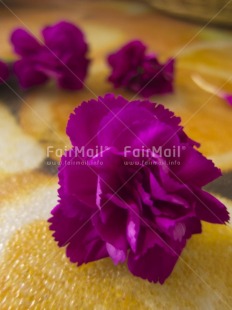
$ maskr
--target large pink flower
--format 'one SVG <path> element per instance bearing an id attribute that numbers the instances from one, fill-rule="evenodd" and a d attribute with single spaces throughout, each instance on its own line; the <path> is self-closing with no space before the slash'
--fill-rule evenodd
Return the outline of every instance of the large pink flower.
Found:
<path id="1" fill-rule="evenodd" d="M 67 246 L 67 256 L 78 265 L 110 256 L 116 264 L 127 261 L 129 270 L 134 274 L 150 281 L 163 283 L 172 271 L 188 239 L 194 234 L 201 232 L 201 220 L 222 224 L 228 221 L 229 217 L 225 206 L 210 194 L 202 190 L 203 186 L 220 176 L 220 170 L 209 160 L 196 150 L 198 144 L 187 137 L 179 123 L 180 119 L 162 106 L 146 101 L 135 101 L 129 102 L 123 98 L 109 94 L 104 97 L 84 102 L 71 114 L 66 131 L 74 147 L 62 157 L 59 172 L 59 203 L 52 211 L 52 216 L 49 220 L 54 237 L 59 246 Z"/>

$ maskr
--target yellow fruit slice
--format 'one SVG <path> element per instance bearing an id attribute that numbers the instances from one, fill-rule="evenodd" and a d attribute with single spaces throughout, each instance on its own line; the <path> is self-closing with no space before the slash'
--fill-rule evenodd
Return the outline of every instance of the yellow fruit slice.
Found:
<path id="1" fill-rule="evenodd" d="M 110 259 L 105 259 L 79 267 L 69 262 L 65 255 L 64 250 L 57 247 L 48 228 L 48 224 L 44 221 L 37 221 L 29 225 L 25 226 L 13 236 L 5 249 L 5 253 L 0 261 L 1 309 L 25 309 L 30 307 L 37 309 L 105 309 L 152 309 L 229 309 L 231 302 L 232 280 L 232 268 L 231 264 L 232 254 L 232 230 L 231 226 L 203 224 L 203 234 L 193 236 L 186 247 L 173 272 L 164 285 L 151 283 L 131 275 L 125 265 L 114 266 Z"/>
<path id="2" fill-rule="evenodd" d="M 227 104 L 224 100 L 200 87 L 193 81 L 196 75 L 200 77 L 217 88 L 220 91 L 224 91 L 232 93 L 232 79 L 231 75 L 232 69 L 231 53 L 232 43 L 223 43 L 216 45 L 214 41 L 211 48 L 210 43 L 204 44 L 198 44 L 194 45 L 190 48 L 177 59 L 176 70 L 176 85 L 174 94 L 166 97 L 158 97 L 157 100 L 176 112 L 176 114 L 182 116 L 182 123 L 188 135 L 194 139 L 201 143 L 201 151 L 207 156 L 213 159 L 217 165 L 225 171 L 231 169 L 232 163 L 232 142 L 231 144 L 232 128 L 231 124 L 232 116 L 232 107 Z"/>

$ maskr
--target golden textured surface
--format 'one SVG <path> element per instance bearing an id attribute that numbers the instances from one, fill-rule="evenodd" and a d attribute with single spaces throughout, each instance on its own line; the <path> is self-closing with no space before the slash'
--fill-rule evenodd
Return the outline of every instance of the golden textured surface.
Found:
<path id="1" fill-rule="evenodd" d="M 192 237 L 171 276 L 164 285 L 154 284 L 132 276 L 124 265 L 116 266 L 108 259 L 78 267 L 68 262 L 63 249 L 59 249 L 51 236 L 46 220 L 57 199 L 57 185 L 56 166 L 51 165 L 51 160 L 60 160 L 55 152 L 46 157 L 47 146 L 53 146 L 55 150 L 69 146 L 69 141 L 65 133 L 68 116 L 80 102 L 108 92 L 120 93 L 130 100 L 135 95 L 124 90 L 114 91 L 106 80 L 109 73 L 105 60 L 105 56 L 127 41 L 137 38 L 142 40 L 164 60 L 171 56 L 177 56 L 175 94 L 161 97 L 154 96 L 152 100 L 163 104 L 181 116 L 187 132 L 191 137 L 201 143 L 201 151 L 208 156 L 223 170 L 224 176 L 211 188 L 229 208 L 231 213 L 232 163 L 232 109 L 224 101 L 201 89 L 193 81 L 192 76 L 197 74 L 217 87 L 232 93 L 232 44 L 231 31 L 207 27 L 203 29 L 198 25 L 173 19 L 156 12 L 147 6 L 133 1 L 86 1 L 68 4 L 62 9 L 54 7 L 48 8 L 11 7 L 13 13 L 6 9 L 0 9 L 0 18 L 2 22 L 0 56 L 9 59 L 13 57 L 8 38 L 12 29 L 16 27 L 27 27 L 38 37 L 40 28 L 46 24 L 66 19 L 78 24 L 85 31 L 90 47 L 91 66 L 87 82 L 87 88 L 80 91 L 71 93 L 57 90 L 52 84 L 16 95 L 6 87 L 0 86 L 0 180 L 1 184 L 0 221 L 0 309 L 46 309 L 153 309 L 157 310 L 208 309 L 224 310 L 232 308 L 232 233 L 231 226 L 224 226 L 205 224 L 203 234 Z"/>
<path id="2" fill-rule="evenodd" d="M 0 269 L 1 277 L 0 281 L 1 293 L 4 297 L 0 304 L 1 309 L 7 309 L 11 306 L 15 309 L 24 309 L 28 308 L 41 309 L 115 309 L 119 307 L 127 309 L 229 309 L 232 301 L 231 293 L 232 287 L 231 266 L 232 254 L 232 232 L 231 227 L 223 227 L 219 225 L 204 224 L 202 235 L 193 237 L 186 248 L 173 273 L 164 285 L 155 285 L 136 277 L 132 276 L 124 265 L 114 266 L 110 259 L 106 259 L 78 267 L 69 262 L 64 253 L 64 249 L 59 249 L 53 241 L 46 222 L 38 221 L 23 228 L 13 236 L 6 249 L 3 262 L 0 261 Z"/>

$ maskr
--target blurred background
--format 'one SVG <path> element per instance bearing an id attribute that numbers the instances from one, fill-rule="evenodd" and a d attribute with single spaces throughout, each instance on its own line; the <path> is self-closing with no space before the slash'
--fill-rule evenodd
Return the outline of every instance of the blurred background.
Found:
<path id="1" fill-rule="evenodd" d="M 173 15 L 184 18 L 199 21 L 207 21 L 212 18 L 215 19 L 211 22 L 218 24 L 229 26 L 232 26 L 232 5 L 231 1 L 225 0 L 127 0 L 127 2 L 137 2 L 146 3 L 154 8 L 167 13 Z M 36 0 L 32 2 L 28 0 L 7 0 L 3 2 L 7 5 L 17 7 L 50 7 L 69 7 L 71 8 L 82 3 L 87 3 L 90 5 L 94 3 L 99 0 L 70 0 L 66 1 L 56 0 L 48 0 L 50 1 L 42 0 L 38 1 Z M 103 2 L 108 2 L 112 0 L 106 0 Z M 126 2 L 123 0 L 119 0 L 119 2 Z"/>

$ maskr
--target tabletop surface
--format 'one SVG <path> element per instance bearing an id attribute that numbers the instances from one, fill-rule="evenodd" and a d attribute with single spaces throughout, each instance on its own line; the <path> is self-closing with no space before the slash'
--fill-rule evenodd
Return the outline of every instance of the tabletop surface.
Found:
<path id="1" fill-rule="evenodd" d="M 12 80 L 6 85 L 0 86 L 0 175 L 1 184 L 0 221 L 0 284 L 1 288 L 0 309 L 115 309 L 198 309 L 230 309 L 232 305 L 232 233 L 230 224 L 227 226 L 204 224 L 203 234 L 192 237 L 173 273 L 164 285 L 152 284 L 132 276 L 123 265 L 115 266 L 107 259 L 79 267 L 69 262 L 64 253 L 64 249 L 59 249 L 52 238 L 48 228 L 47 220 L 50 212 L 57 202 L 57 170 L 59 158 L 55 151 L 47 158 L 47 146 L 53 146 L 55 150 L 70 146 L 65 130 L 68 118 L 73 109 L 83 101 L 110 92 L 121 94 L 130 100 L 134 95 L 122 89 L 115 91 L 107 81 L 109 70 L 105 60 L 107 55 L 129 40 L 140 39 L 148 45 L 150 51 L 158 54 L 163 61 L 170 57 L 176 57 L 175 93 L 170 95 L 153 97 L 152 101 L 164 104 L 182 118 L 182 123 L 188 135 L 193 139 L 201 143 L 200 151 L 213 160 L 222 170 L 223 176 L 208 186 L 207 190 L 213 193 L 231 209 L 232 201 L 232 108 L 223 100 L 199 87 L 192 79 L 196 74 L 219 89 L 232 93 L 232 30 L 195 24 L 163 15 L 141 2 L 129 1 L 81 1 L 76 3 L 70 2 L 65 7 L 52 5 L 45 8 L 44 4 L 35 8 L 7 5 L 0 7 L 0 58 L 11 60 L 15 57 L 9 42 L 9 35 L 14 28 L 23 27 L 30 30 L 36 37 L 40 36 L 39 31 L 44 25 L 51 24 L 61 20 L 69 20 L 80 26 L 86 34 L 90 47 L 90 56 L 92 62 L 85 89 L 74 92 L 59 91 L 52 84 L 24 92 Z"/>

